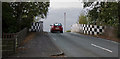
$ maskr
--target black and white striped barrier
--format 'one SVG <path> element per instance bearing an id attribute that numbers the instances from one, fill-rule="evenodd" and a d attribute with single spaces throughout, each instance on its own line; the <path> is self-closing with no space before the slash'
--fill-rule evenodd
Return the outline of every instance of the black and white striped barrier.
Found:
<path id="1" fill-rule="evenodd" d="M 82 24 L 83 32 L 85 34 L 95 35 L 102 34 L 104 31 L 104 26 L 91 25 Z"/>
<path id="2" fill-rule="evenodd" d="M 78 32 L 91 35 L 95 35 L 102 34 L 104 31 L 104 26 L 93 25 L 81 24 L 73 24 L 71 28 L 71 32 Z"/>
<path id="3" fill-rule="evenodd" d="M 31 28 L 30 27 L 29 31 L 34 32 L 39 32 L 43 31 L 43 22 L 41 21 L 39 22 L 33 22 Z"/>

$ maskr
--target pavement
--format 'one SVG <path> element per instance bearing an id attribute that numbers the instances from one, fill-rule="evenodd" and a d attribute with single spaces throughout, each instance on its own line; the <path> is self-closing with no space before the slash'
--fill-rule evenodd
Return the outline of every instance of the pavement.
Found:
<path id="1" fill-rule="evenodd" d="M 100 38 L 98 38 L 86 35 L 79 34 L 73 33 L 48 33 L 49 35 L 52 39 L 52 40 L 56 46 L 58 46 L 64 53 L 66 57 L 118 57 L 118 44 L 120 43 L 115 42 Z"/>
<path id="2" fill-rule="evenodd" d="M 47 33 L 42 34 L 38 33 L 36 33 L 34 38 L 31 40 L 30 40 L 25 44 L 24 45 L 24 46 L 19 47 L 21 48 L 25 48 L 23 49 L 18 53 L 12 56 L 9 57 L 51 57 L 51 55 L 56 55 L 62 52 L 57 48 L 59 47 L 54 46 L 56 45 L 52 43 L 54 42 L 52 42 L 50 37 L 49 37 Z"/>

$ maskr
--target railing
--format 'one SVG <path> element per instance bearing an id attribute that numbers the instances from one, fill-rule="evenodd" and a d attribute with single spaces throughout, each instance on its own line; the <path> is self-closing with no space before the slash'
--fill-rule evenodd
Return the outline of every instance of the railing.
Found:
<path id="1" fill-rule="evenodd" d="M 19 32 L 15 33 L 3 33 L 2 36 L 2 55 L 3 57 L 6 56 L 16 53 L 16 48 L 18 48 L 21 44 L 22 42 L 25 38 L 27 34 L 27 28 L 24 29 Z"/>
<path id="2" fill-rule="evenodd" d="M 2 55 L 3 57 L 6 56 L 13 54 L 16 52 L 16 43 L 15 45 L 16 41 L 15 38 L 8 38 L 10 39 L 6 38 L 8 39 L 3 39 L 2 42 Z"/>
<path id="3" fill-rule="evenodd" d="M 27 34 L 27 28 L 26 28 L 21 31 L 17 33 L 16 38 L 17 47 L 19 47 L 26 36 Z"/>

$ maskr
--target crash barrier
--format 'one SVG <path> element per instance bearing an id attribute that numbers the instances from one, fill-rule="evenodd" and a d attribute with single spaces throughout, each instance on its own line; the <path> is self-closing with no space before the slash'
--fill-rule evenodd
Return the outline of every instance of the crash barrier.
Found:
<path id="1" fill-rule="evenodd" d="M 41 22 L 33 22 L 32 25 L 29 30 L 31 32 L 42 32 L 43 30 L 43 21 L 39 21 Z"/>
<path id="2" fill-rule="evenodd" d="M 19 48 L 22 42 L 25 38 L 27 34 L 27 28 L 25 28 L 19 32 L 15 33 L 3 33 L 2 36 L 2 57 L 3 57 L 16 53 L 16 48 L 17 50 L 18 46 Z"/>
<path id="3" fill-rule="evenodd" d="M 86 34 L 95 35 L 102 34 L 104 31 L 104 26 L 93 25 L 81 24 L 73 24 L 71 28 L 71 32 L 78 32 Z"/>

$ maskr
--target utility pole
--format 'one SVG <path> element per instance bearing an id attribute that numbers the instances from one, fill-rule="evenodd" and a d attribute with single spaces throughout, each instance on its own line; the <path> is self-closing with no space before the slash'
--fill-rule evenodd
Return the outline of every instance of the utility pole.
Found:
<path id="1" fill-rule="evenodd" d="M 64 14 L 64 33 L 66 30 L 66 11 Z"/>

